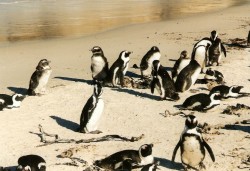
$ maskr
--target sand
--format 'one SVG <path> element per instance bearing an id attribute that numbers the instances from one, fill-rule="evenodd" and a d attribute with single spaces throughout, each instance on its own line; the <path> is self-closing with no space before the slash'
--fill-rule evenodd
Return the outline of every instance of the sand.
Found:
<path id="1" fill-rule="evenodd" d="M 167 101 L 158 101 L 159 94 L 151 94 L 149 89 L 111 88 L 105 87 L 103 96 L 105 107 L 99 130 L 104 132 L 98 135 L 81 134 L 74 131 L 79 126 L 79 120 L 82 109 L 87 100 L 92 95 L 93 87 L 89 84 L 91 80 L 90 61 L 91 54 L 90 49 L 96 45 L 102 47 L 110 65 L 115 61 L 122 50 L 128 50 L 133 51 L 130 62 L 130 66 L 136 63 L 138 65 L 144 54 L 154 45 L 158 46 L 162 54 L 161 61 L 163 66 L 170 68 L 174 65 L 173 59 L 177 59 L 182 50 L 186 50 L 191 53 L 194 43 L 200 39 L 209 36 L 211 31 L 215 29 L 224 43 L 228 43 L 229 39 L 240 38 L 246 39 L 250 24 L 250 5 L 246 4 L 217 12 L 181 19 L 152 23 L 133 25 L 86 37 L 21 42 L 1 44 L 0 49 L 1 58 L 0 63 L 1 94 L 23 93 L 27 90 L 30 77 L 40 59 L 45 58 L 51 60 L 52 74 L 47 86 L 48 94 L 38 97 L 27 97 L 19 109 L 5 110 L 0 113 L 0 165 L 14 169 L 20 156 L 30 154 L 39 154 L 47 161 L 47 170 L 52 171 L 60 170 L 64 171 L 83 170 L 83 165 L 75 166 L 56 165 L 72 161 L 66 158 L 58 158 L 57 155 L 70 148 L 78 147 L 82 150 L 73 155 L 90 163 L 95 160 L 100 159 L 120 150 L 129 149 L 138 149 L 142 144 L 153 143 L 153 154 L 160 163 L 160 170 L 182 170 L 180 155 L 178 151 L 175 164 L 171 162 L 172 153 L 184 127 L 185 118 L 178 116 L 165 117 L 161 114 L 168 110 L 176 113 L 178 109 L 173 105 L 180 105 L 189 96 L 194 93 L 188 91 L 180 94 L 181 99 L 177 102 Z M 250 165 L 244 165 L 243 161 L 248 159 L 250 154 L 249 138 L 250 126 L 243 124 L 234 125 L 235 122 L 249 119 L 249 110 L 240 112 L 241 116 L 221 114 L 223 110 L 229 105 L 240 103 L 250 106 L 250 97 L 245 97 L 237 99 L 226 99 L 218 106 L 206 113 L 194 112 L 200 123 L 207 123 L 212 126 L 220 124 L 223 128 L 218 129 L 216 134 L 211 133 L 203 135 L 213 150 L 216 158 L 214 164 L 207 153 L 204 162 L 208 170 L 213 171 L 249 170 Z M 243 85 L 243 92 L 250 92 L 249 78 L 250 62 L 250 48 L 234 48 L 226 45 L 227 57 L 222 59 L 222 65 L 214 68 L 223 73 L 227 85 Z M 38 127 L 40 123 L 46 132 L 56 134 L 61 138 L 78 140 L 112 134 L 116 134 L 128 137 L 145 135 L 144 139 L 134 142 L 113 141 L 84 144 L 66 143 L 54 144 L 38 147 L 43 144 L 40 140 Z M 196 84 L 191 88 L 207 94 L 206 85 Z M 136 76 L 140 74 L 138 70 L 129 67 L 128 74 Z M 223 127 L 225 124 L 234 124 L 231 126 Z M 249 168 L 240 169 L 245 166 Z"/>

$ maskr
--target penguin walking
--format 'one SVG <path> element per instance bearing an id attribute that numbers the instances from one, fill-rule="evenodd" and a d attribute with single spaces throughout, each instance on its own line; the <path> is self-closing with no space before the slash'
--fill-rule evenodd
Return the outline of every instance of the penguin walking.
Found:
<path id="1" fill-rule="evenodd" d="M 18 159 L 18 165 L 16 171 L 46 171 L 46 163 L 44 159 L 40 156 L 36 155 L 25 155 L 27 156 L 23 156 Z"/>
<path id="2" fill-rule="evenodd" d="M 188 55 L 188 53 L 185 49 L 184 51 L 182 51 L 179 58 L 175 63 L 172 69 L 172 73 L 171 71 L 173 81 L 175 82 L 177 78 L 177 77 L 181 70 L 187 66 L 190 62 L 191 60 Z"/>
<path id="3" fill-rule="evenodd" d="M 127 71 L 129 65 L 130 57 L 129 57 L 132 52 L 128 51 L 125 50 L 120 53 L 118 59 L 114 62 L 109 71 L 108 79 L 108 83 L 111 83 L 113 87 L 114 86 L 118 86 L 119 82 L 122 87 L 124 86 L 124 77 Z"/>
<path id="4" fill-rule="evenodd" d="M 184 101 L 182 105 L 183 109 L 193 110 L 200 111 L 206 111 L 216 106 L 217 105 L 219 105 L 221 101 L 221 97 L 220 93 L 216 92 L 208 94 L 202 93 L 196 94 L 189 97 Z"/>
<path id="5" fill-rule="evenodd" d="M 100 119 L 102 115 L 104 108 L 104 103 L 102 97 L 103 90 L 102 89 L 101 83 L 97 82 L 94 85 L 94 90 L 93 94 L 88 100 L 83 108 L 80 119 L 80 126 L 78 130 L 79 132 L 84 133 L 88 133 L 97 134 L 102 133 L 101 131 L 97 130 L 99 125 Z"/>
<path id="6" fill-rule="evenodd" d="M 220 38 L 216 38 L 214 42 L 210 46 L 208 50 L 208 57 L 209 61 L 208 63 L 209 65 L 213 65 L 213 63 L 217 63 L 217 65 L 218 67 L 222 56 L 222 52 L 223 52 L 225 57 L 226 57 L 226 50 L 222 43 L 221 44 L 221 40 Z"/>
<path id="7" fill-rule="evenodd" d="M 212 88 L 210 92 L 210 94 L 217 92 L 223 97 L 221 98 L 227 98 L 231 97 L 235 98 L 247 96 L 250 94 L 246 93 L 242 93 L 240 92 L 242 88 L 244 88 L 243 86 L 239 86 L 233 85 L 235 86 L 218 85 L 218 86 Z"/>
<path id="8" fill-rule="evenodd" d="M 52 70 L 49 64 L 51 62 L 46 59 L 41 59 L 36 68 L 36 70 L 32 75 L 30 81 L 29 88 L 27 93 L 29 94 L 27 95 L 33 96 L 38 95 L 45 94 L 47 84 L 52 71 Z"/>
<path id="9" fill-rule="evenodd" d="M 176 92 L 175 86 L 173 81 L 166 70 L 164 69 L 162 65 L 161 65 L 159 60 L 155 60 L 154 62 L 153 60 L 153 79 L 151 85 L 151 91 L 152 95 L 154 93 L 154 89 L 156 88 L 160 94 L 161 100 L 166 100 L 164 99 L 169 98 L 173 100 L 179 100 L 179 96 Z"/>
<path id="10" fill-rule="evenodd" d="M 180 139 L 175 148 L 173 152 L 172 158 L 172 162 L 174 162 L 177 151 L 180 146 L 181 154 L 181 160 L 185 170 L 190 169 L 199 170 L 203 168 L 205 168 L 205 166 L 203 163 L 203 161 L 205 157 L 205 149 L 207 150 L 213 162 L 215 161 L 215 158 L 213 152 L 211 148 L 206 142 L 203 138 L 201 133 L 197 131 L 197 128 L 198 122 L 195 116 L 193 115 L 189 115 L 186 120 L 185 123 L 185 127 L 180 137 Z"/>
<path id="11" fill-rule="evenodd" d="M 25 96 L 24 96 L 20 94 L 15 94 L 11 96 L 4 94 L 0 94 L 0 111 L 4 109 L 5 108 L 11 109 L 14 108 L 18 108 L 20 107 L 23 100 L 24 100 Z"/>
<path id="12" fill-rule="evenodd" d="M 125 160 L 130 160 L 131 165 L 132 163 L 132 167 L 135 166 L 142 166 L 153 163 L 154 162 L 154 158 L 152 155 L 152 150 L 153 144 L 144 144 L 138 149 L 140 150 L 125 150 L 117 152 L 105 158 L 100 160 L 96 160 L 94 163 L 94 165 L 98 166 L 98 167 L 112 171 L 116 170 L 121 168 Z"/>
<path id="13" fill-rule="evenodd" d="M 105 80 L 108 75 L 109 68 L 108 65 L 107 59 L 104 55 L 104 53 L 102 49 L 98 46 L 94 46 L 91 50 L 92 54 L 91 61 L 91 67 L 92 77 L 94 81 L 98 81 L 101 82 L 105 81 Z"/>
<path id="14" fill-rule="evenodd" d="M 189 64 L 183 69 L 182 69 L 177 78 L 175 83 L 175 87 L 177 92 L 183 92 L 190 89 L 191 87 L 196 81 L 201 71 L 201 68 L 199 64 L 196 60 L 191 60 Z"/>
<path id="15" fill-rule="evenodd" d="M 146 79 L 151 79 L 152 65 L 154 60 L 160 60 L 161 54 L 159 48 L 157 46 L 153 46 L 143 57 L 141 60 L 140 66 L 141 74 L 142 79 L 148 80 Z"/>

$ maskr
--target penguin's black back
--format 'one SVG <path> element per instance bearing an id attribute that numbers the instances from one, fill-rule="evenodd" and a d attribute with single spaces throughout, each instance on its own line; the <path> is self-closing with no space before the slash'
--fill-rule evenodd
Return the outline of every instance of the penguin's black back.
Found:
<path id="1" fill-rule="evenodd" d="M 230 87 L 225 85 L 220 85 L 213 87 L 210 92 L 210 94 L 217 92 L 218 92 L 222 95 L 225 95 L 229 93 L 229 91 Z"/>
<path id="2" fill-rule="evenodd" d="M 199 102 L 201 105 L 201 107 L 205 107 L 209 105 L 211 101 L 210 98 L 210 96 L 204 93 L 199 93 L 201 94 L 196 94 L 189 97 L 183 102 L 182 106 L 186 108 L 190 106 L 191 106 L 197 102 Z"/>
<path id="3" fill-rule="evenodd" d="M 154 48 L 153 46 L 143 57 L 141 61 L 140 66 L 141 70 L 146 70 L 148 68 L 148 64 L 147 61 L 148 61 L 150 57 L 152 57 L 153 54 L 160 51 L 159 50 L 156 46 L 154 51 L 153 47 Z"/>

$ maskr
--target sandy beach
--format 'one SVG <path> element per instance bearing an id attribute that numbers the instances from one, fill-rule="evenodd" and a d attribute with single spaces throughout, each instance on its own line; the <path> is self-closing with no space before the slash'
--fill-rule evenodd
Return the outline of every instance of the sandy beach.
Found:
<path id="1" fill-rule="evenodd" d="M 197 41 L 204 37 L 209 37 L 212 30 L 216 30 L 218 35 L 225 44 L 227 51 L 227 58 L 223 57 L 221 66 L 214 66 L 213 68 L 223 73 L 227 85 L 241 85 L 245 87 L 241 91 L 250 93 L 249 75 L 250 65 L 250 48 L 231 47 L 226 44 L 231 43 L 229 39 L 241 38 L 246 39 L 250 26 L 250 3 L 211 13 L 199 15 L 187 18 L 151 23 L 132 25 L 85 37 L 20 42 L 14 43 L 0 43 L 0 94 L 8 94 L 19 93 L 24 94 L 27 90 L 31 75 L 40 59 L 46 58 L 50 60 L 53 71 L 47 86 L 48 94 L 38 97 L 27 97 L 23 102 L 20 108 L 0 112 L 0 166 L 8 167 L 14 170 L 17 165 L 17 161 L 20 156 L 30 154 L 38 154 L 46 160 L 48 171 L 81 171 L 86 167 L 79 162 L 79 166 L 70 166 L 61 164 L 72 160 L 66 158 L 58 158 L 57 156 L 69 148 L 79 148 L 80 150 L 73 155 L 86 161 L 90 164 L 95 160 L 101 159 L 119 150 L 132 149 L 138 149 L 142 144 L 153 143 L 153 156 L 160 161 L 160 170 L 182 170 L 179 151 L 174 164 L 171 162 L 172 152 L 179 139 L 184 127 L 185 118 L 177 115 L 166 117 L 162 115 L 167 110 L 174 114 L 178 109 L 173 105 L 179 105 L 193 93 L 189 91 L 180 94 L 180 100 L 176 102 L 172 101 L 158 101 L 159 93 L 151 94 L 150 89 L 114 88 L 104 87 L 103 99 L 105 106 L 99 129 L 104 133 L 97 135 L 81 134 L 75 131 L 79 124 L 79 120 L 83 106 L 92 94 L 90 62 L 91 53 L 90 49 L 96 45 L 102 47 L 110 66 L 118 57 L 119 53 L 123 50 L 132 51 L 128 76 L 140 76 L 140 70 L 131 68 L 133 64 L 139 65 L 142 57 L 152 46 L 158 46 L 161 52 L 161 63 L 164 67 L 171 68 L 174 64 L 174 60 L 178 59 L 181 51 L 186 50 L 191 54 L 193 46 Z M 217 129 L 213 129 L 202 135 L 211 147 L 215 155 L 216 161 L 212 162 L 207 152 L 204 163 L 208 171 L 226 171 L 249 170 L 250 165 L 243 162 L 250 158 L 250 125 L 239 123 L 244 120 L 250 119 L 250 110 L 241 110 L 239 115 L 233 115 L 221 114 L 228 105 L 234 105 L 238 103 L 250 106 L 250 97 L 244 97 L 236 99 L 230 98 L 222 101 L 220 105 L 204 113 L 198 112 L 194 113 L 200 123 L 207 123 L 212 127 L 220 127 Z M 134 142 L 110 141 L 84 144 L 68 143 L 59 143 L 43 146 L 39 136 L 38 124 L 41 124 L 46 132 L 53 134 L 58 134 L 60 138 L 77 140 L 103 136 L 111 134 L 116 134 L 127 137 L 145 135 L 141 140 Z M 206 84 L 196 84 L 191 88 L 201 92 L 208 93 Z"/>

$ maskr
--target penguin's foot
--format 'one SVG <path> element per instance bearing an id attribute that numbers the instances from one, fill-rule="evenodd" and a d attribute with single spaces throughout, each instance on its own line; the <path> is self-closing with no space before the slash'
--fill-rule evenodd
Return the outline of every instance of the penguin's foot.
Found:
<path id="1" fill-rule="evenodd" d="M 206 167 L 202 161 L 199 165 L 200 170 L 206 170 Z"/>
<path id="2" fill-rule="evenodd" d="M 95 131 L 88 132 L 91 134 L 99 134 L 103 132 L 99 130 L 95 130 Z"/>

